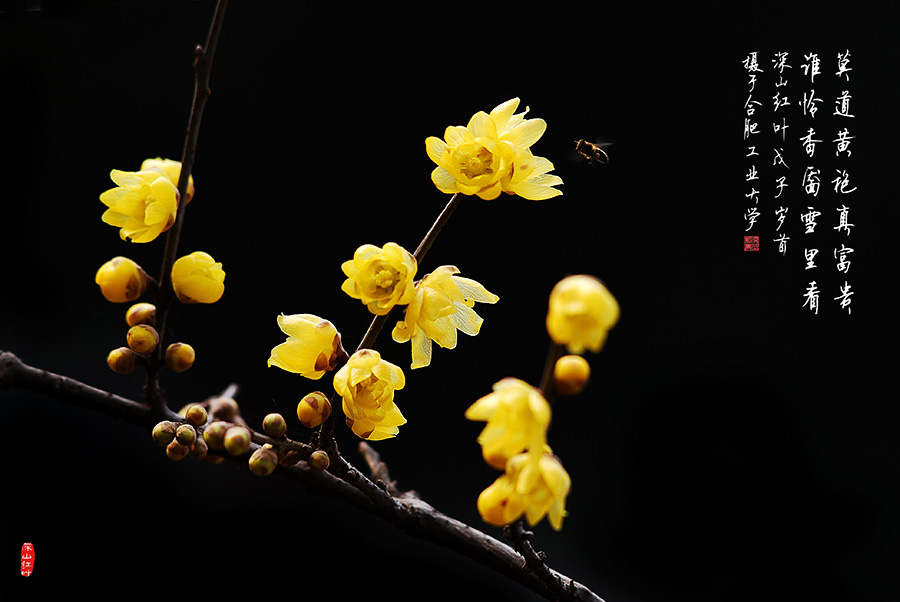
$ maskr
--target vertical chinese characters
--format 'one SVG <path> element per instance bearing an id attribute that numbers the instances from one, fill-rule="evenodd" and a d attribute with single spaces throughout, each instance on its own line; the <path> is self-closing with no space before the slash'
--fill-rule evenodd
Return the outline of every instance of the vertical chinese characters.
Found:
<path id="1" fill-rule="evenodd" d="M 834 309 L 849 316 L 855 290 L 850 275 L 854 246 L 850 240 L 856 229 L 853 200 L 866 185 L 857 181 L 854 165 L 859 133 L 854 122 L 859 107 L 850 80 L 855 71 L 850 49 L 832 54 L 812 50 L 800 52 L 789 48 L 769 53 L 748 52 L 741 62 L 748 80 L 743 119 L 745 206 L 743 213 L 745 250 L 758 252 L 760 236 L 769 243 L 766 251 L 783 260 L 783 269 L 803 272 L 802 307 L 811 314 L 826 313 Z"/>

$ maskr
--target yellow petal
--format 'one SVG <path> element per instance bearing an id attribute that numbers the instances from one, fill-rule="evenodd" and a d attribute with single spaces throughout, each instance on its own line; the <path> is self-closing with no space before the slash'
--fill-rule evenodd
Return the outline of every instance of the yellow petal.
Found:
<path id="1" fill-rule="evenodd" d="M 523 121 L 511 130 L 503 134 L 503 139 L 511 142 L 518 148 L 528 148 L 540 139 L 546 130 L 547 126 L 546 122 L 542 119 L 529 119 Z"/>
<path id="2" fill-rule="evenodd" d="M 433 136 L 426 138 L 426 152 L 429 158 L 435 163 L 440 164 L 442 156 L 449 148 L 448 144 L 439 138 Z"/>

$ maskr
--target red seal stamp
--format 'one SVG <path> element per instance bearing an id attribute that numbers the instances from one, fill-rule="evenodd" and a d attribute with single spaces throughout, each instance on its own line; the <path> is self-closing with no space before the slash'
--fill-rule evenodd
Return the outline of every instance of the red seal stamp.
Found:
<path id="1" fill-rule="evenodd" d="M 34 548 L 31 543 L 23 543 L 21 551 L 21 575 L 27 577 L 31 575 L 34 569 L 35 555 Z"/>
<path id="2" fill-rule="evenodd" d="M 744 251 L 759 251 L 759 236 L 744 236 L 744 242 L 743 247 Z"/>

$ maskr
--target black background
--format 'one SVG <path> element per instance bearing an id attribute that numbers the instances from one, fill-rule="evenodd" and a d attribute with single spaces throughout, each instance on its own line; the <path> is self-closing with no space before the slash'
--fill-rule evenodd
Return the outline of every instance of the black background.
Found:
<path id="1" fill-rule="evenodd" d="M 448 198 L 432 186 L 424 139 L 517 95 L 549 128 L 532 150 L 553 160 L 565 195 L 548 201 L 466 198 L 419 271 L 451 263 L 501 297 L 498 305 L 477 307 L 485 327 L 452 351 L 436 348 L 430 368 L 409 371 L 409 349 L 383 335 L 376 346 L 408 375 L 397 401 L 409 421 L 396 439 L 376 444 L 401 488 L 413 488 L 438 509 L 480 527 L 474 499 L 498 474 L 483 464 L 475 439 L 483 424 L 465 421 L 463 411 L 505 375 L 538 382 L 548 346 L 543 323 L 549 289 L 567 273 L 591 273 L 606 281 L 623 313 L 602 354 L 592 355 L 593 379 L 584 395 L 557 404 L 549 439 L 574 479 L 563 531 L 537 526 L 535 543 L 552 567 L 587 585 L 609 602 L 786 599 L 877 601 L 900 600 L 900 449 L 896 434 L 894 260 L 897 21 L 894 3 L 862 3 L 790 14 L 782 5 L 695 3 L 675 8 L 597 6 L 576 10 L 444 5 L 406 10 L 231 1 L 220 38 L 194 172 L 198 193 L 188 209 L 180 250 L 206 250 L 225 265 L 226 293 L 215 306 L 174 306 L 166 338 L 192 343 L 199 358 L 189 373 L 163 376 L 173 408 L 239 384 L 242 413 L 255 426 L 268 412 L 281 411 L 302 439 L 293 411 L 300 396 L 323 385 L 266 366 L 269 350 L 284 339 L 274 320 L 279 313 L 313 313 L 333 320 L 353 349 L 371 320 L 362 305 L 342 293 L 340 264 L 361 244 L 393 241 L 413 250 Z M 13 600 L 56 588 L 121 596 L 140 591 L 303 595 L 328 587 L 336 599 L 388 593 L 399 599 L 535 600 L 533 594 L 472 562 L 279 479 L 255 477 L 237 463 L 170 462 L 142 429 L 24 391 L 5 391 L 0 404 L 0 444 L 4 461 L 0 507 L 0 598 Z M 92 280 L 97 267 L 114 255 L 128 255 L 156 275 L 164 242 L 130 245 L 99 220 L 110 169 L 136 170 L 147 157 L 180 158 L 193 85 L 192 48 L 206 38 L 214 2 L 0 2 L 0 73 L 3 83 L 0 344 L 28 363 L 137 399 L 143 377 L 110 374 L 103 358 L 125 340 L 124 307 L 105 302 Z M 789 251 L 782 257 L 775 247 L 774 199 L 763 197 L 759 253 L 742 251 L 746 160 L 741 128 L 748 84 L 740 61 L 757 50 L 766 69 L 773 52 L 789 51 L 796 94 L 805 89 L 798 69 L 805 52 L 823 57 L 823 112 L 831 113 L 833 56 L 850 49 L 855 151 L 846 163 L 858 186 L 852 206 L 852 315 L 832 301 L 841 282 L 829 256 L 839 235 L 829 232 L 838 198 L 823 184 L 819 315 L 802 306 L 809 275 L 803 270 L 800 185 L 787 192 Z M 589 167 L 573 152 L 575 138 L 611 140 L 609 166 Z M 18 574 L 19 548 L 27 540 L 36 546 L 36 572 L 26 580 Z M 762 123 L 769 128 L 771 80 L 761 80 Z M 797 183 L 804 159 L 796 143 L 789 152 L 790 177 Z M 787 118 L 798 138 L 804 125 L 796 104 Z M 820 157 L 824 175 L 835 169 L 826 144 Z M 341 427 L 341 449 L 352 450 L 356 439 Z"/>

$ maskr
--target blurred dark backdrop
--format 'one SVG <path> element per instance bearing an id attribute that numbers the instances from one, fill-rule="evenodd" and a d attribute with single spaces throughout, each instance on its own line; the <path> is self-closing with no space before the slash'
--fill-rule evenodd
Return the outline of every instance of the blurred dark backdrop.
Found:
<path id="1" fill-rule="evenodd" d="M 895 4 L 885 2 L 790 14 L 782 7 L 700 4 L 664 9 L 597 7 L 495 15 L 475 7 L 441 6 L 422 15 L 395 9 L 231 1 L 216 56 L 194 172 L 197 189 L 181 239 L 182 253 L 203 249 L 225 264 L 227 292 L 215 306 L 174 306 L 165 337 L 194 344 L 199 358 L 189 373 L 164 376 L 163 385 L 175 408 L 239 383 L 242 414 L 255 425 L 271 411 L 281 411 L 302 438 L 293 410 L 302 395 L 323 385 L 266 366 L 269 350 L 284 339 L 274 320 L 279 313 L 313 313 L 332 320 L 353 348 L 371 320 L 363 306 L 342 293 L 340 264 L 361 244 L 394 241 L 413 250 L 448 198 L 433 187 L 423 140 L 517 95 L 549 128 L 532 150 L 554 161 L 565 196 L 539 203 L 505 196 L 492 202 L 467 197 L 420 270 L 451 263 L 501 297 L 499 304 L 476 308 L 486 320 L 482 332 L 451 351 L 436 348 L 431 367 L 411 372 L 408 349 L 383 334 L 377 347 L 408 374 L 397 401 L 409 421 L 397 438 L 377 445 L 401 488 L 414 488 L 435 507 L 479 527 L 475 498 L 498 474 L 483 464 L 475 439 L 482 425 L 464 420 L 463 410 L 505 375 L 538 382 L 548 346 L 543 323 L 549 289 L 567 273 L 591 273 L 603 279 L 621 303 L 622 317 L 601 354 L 589 356 L 594 372 L 586 393 L 557 404 L 549 440 L 574 479 L 563 531 L 537 526 L 535 543 L 552 567 L 589 586 L 609 602 L 737 601 L 766 598 L 871 601 L 900 600 L 900 500 L 896 394 L 891 386 L 896 322 L 889 290 L 896 271 L 891 240 L 897 106 Z M 237 464 L 171 463 L 142 429 L 21 390 L 0 393 L 0 446 L 5 459 L 0 504 L 0 598 L 14 600 L 54 588 L 122 594 L 140 590 L 303 594 L 329 587 L 337 599 L 385 592 L 399 599 L 532 600 L 531 593 L 470 561 L 275 478 L 259 479 Z M 92 281 L 97 267 L 120 253 L 158 273 L 163 244 L 129 245 L 99 219 L 111 168 L 134 170 L 147 157 L 180 158 L 193 86 L 192 49 L 205 38 L 214 2 L 0 2 L 0 80 L 3 85 L 0 346 L 32 364 L 136 399 L 143 377 L 113 375 L 103 363 L 108 350 L 124 343 L 124 307 L 106 303 Z M 825 62 L 824 94 L 836 52 L 850 49 L 857 140 L 851 162 L 860 189 L 853 199 L 853 313 L 847 316 L 832 299 L 842 281 L 829 256 L 838 234 L 822 232 L 819 315 L 802 306 L 808 278 L 802 257 L 799 184 L 789 192 L 791 246 L 783 258 L 774 246 L 774 200 L 762 200 L 761 251 L 742 251 L 746 159 L 741 130 L 748 82 L 740 63 L 749 52 L 790 52 L 796 79 L 803 53 L 818 52 Z M 611 140 L 609 165 L 591 168 L 573 153 L 575 138 Z M 18 575 L 19 548 L 27 540 L 37 549 L 36 572 L 26 580 Z M 792 174 L 799 175 L 804 157 L 789 149 Z M 341 449 L 353 450 L 355 437 L 340 429 Z M 837 203 L 824 184 L 823 207 Z M 761 100 L 775 88 L 761 81 Z M 822 156 L 824 175 L 835 166 Z"/>

